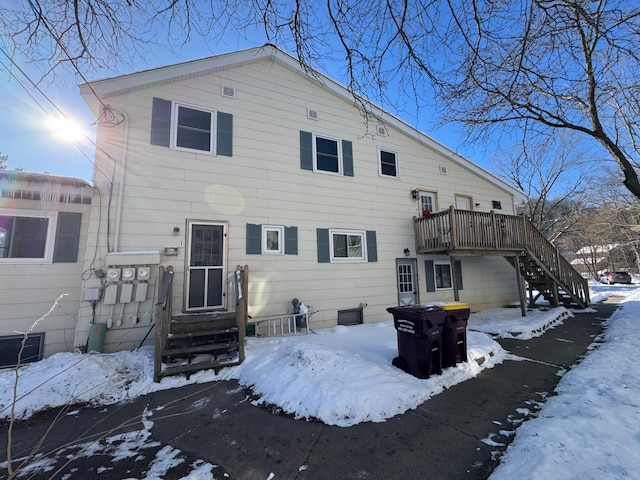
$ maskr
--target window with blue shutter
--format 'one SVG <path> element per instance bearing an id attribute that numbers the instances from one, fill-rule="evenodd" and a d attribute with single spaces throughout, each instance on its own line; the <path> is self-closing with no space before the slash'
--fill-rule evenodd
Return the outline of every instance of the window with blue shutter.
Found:
<path id="1" fill-rule="evenodd" d="M 152 105 L 151 134 L 150 144 L 168 147 L 170 146 L 171 116 L 171 109 L 172 105 L 171 101 L 154 97 Z"/>
<path id="2" fill-rule="evenodd" d="M 290 227 L 255 224 L 246 224 L 246 254 L 273 254 L 298 255 L 298 230 L 296 226 Z"/>
<path id="3" fill-rule="evenodd" d="M 317 257 L 318 263 L 328 263 L 331 261 L 330 250 L 329 233 L 329 229 L 323 229 L 317 228 Z"/>
<path id="4" fill-rule="evenodd" d="M 207 152 L 224 156 L 232 156 L 233 144 L 233 118 L 232 114 L 175 103 L 174 106 L 172 101 L 154 97 L 152 103 L 150 143 L 154 145 L 180 149 L 192 150 L 198 152 Z"/>
<path id="5" fill-rule="evenodd" d="M 452 279 L 451 272 L 451 263 L 439 261 L 435 262 L 432 260 L 425 260 L 425 268 L 426 288 L 427 292 L 434 292 L 440 289 L 450 289 L 454 286 L 451 283 Z M 455 269 L 456 283 L 457 290 L 463 290 L 461 260 L 456 260 L 452 263 Z"/>
<path id="6" fill-rule="evenodd" d="M 262 251 L 261 246 L 261 239 L 262 225 L 257 224 L 246 224 L 246 254 L 261 254 Z"/>
<path id="7" fill-rule="evenodd" d="M 319 135 L 310 132 L 300 131 L 300 165 L 301 169 L 342 175 L 345 176 L 354 176 L 352 142 Z"/>
<path id="8" fill-rule="evenodd" d="M 72 263 L 77 262 L 77 258 L 79 243 L 81 222 L 82 214 L 74 212 L 59 212 L 56 229 L 54 249 L 53 260 L 54 263 Z"/>
<path id="9" fill-rule="evenodd" d="M 232 126 L 233 120 L 233 116 L 227 113 L 219 112 L 217 114 L 217 142 L 216 153 L 219 155 L 228 156 L 232 156 L 232 146 L 233 130 Z"/>

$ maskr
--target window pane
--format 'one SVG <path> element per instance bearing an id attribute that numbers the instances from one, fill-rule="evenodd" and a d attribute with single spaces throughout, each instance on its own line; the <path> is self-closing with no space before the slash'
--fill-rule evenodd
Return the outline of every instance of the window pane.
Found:
<path id="1" fill-rule="evenodd" d="M 428 211 L 433 212 L 435 211 L 434 204 L 435 204 L 433 196 L 428 194 L 421 194 L 420 198 L 421 200 L 421 212 L 425 210 L 430 210 Z"/>
<path id="2" fill-rule="evenodd" d="M 215 225 L 192 225 L 191 253 L 191 266 L 221 266 L 223 261 L 222 249 L 223 245 L 223 227 Z"/>
<path id="3" fill-rule="evenodd" d="M 333 234 L 333 256 L 337 258 L 348 258 L 347 243 L 347 236 L 342 234 Z"/>
<path id="4" fill-rule="evenodd" d="M 363 258 L 362 249 L 362 237 L 358 235 L 348 235 L 349 248 L 348 255 L 350 258 Z"/>
<path id="5" fill-rule="evenodd" d="M 268 251 L 280 251 L 279 242 L 279 232 L 276 230 L 268 230 L 266 233 L 266 247 Z"/>
<path id="6" fill-rule="evenodd" d="M 178 110 L 177 133 L 176 146 L 206 151 L 211 151 L 211 113 L 180 106 L 179 105 Z"/>
<path id="7" fill-rule="evenodd" d="M 397 176 L 396 157 L 395 153 L 391 152 L 381 151 L 380 153 L 381 169 L 381 173 L 384 175 L 393 176 Z"/>
<path id="8" fill-rule="evenodd" d="M 0 258 L 44 258 L 49 220 L 48 218 L 28 217 L 18 217 L 2 216 L 0 219 Z"/>
<path id="9" fill-rule="evenodd" d="M 444 264 L 435 264 L 436 280 L 436 288 L 452 288 L 451 275 L 450 265 Z"/>
<path id="10" fill-rule="evenodd" d="M 316 157 L 317 163 L 316 168 L 319 170 L 337 173 L 339 173 L 338 141 L 317 137 L 316 138 Z"/>

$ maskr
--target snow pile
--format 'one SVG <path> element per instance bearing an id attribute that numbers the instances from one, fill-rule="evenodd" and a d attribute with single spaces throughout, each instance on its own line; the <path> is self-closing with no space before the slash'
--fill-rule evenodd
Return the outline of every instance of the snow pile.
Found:
<path id="1" fill-rule="evenodd" d="M 524 423 L 517 431 L 515 441 L 511 445 L 490 480 L 513 479 L 545 480 L 550 478 L 613 479 L 637 478 L 640 471 L 640 378 L 640 291 L 626 291 L 627 301 L 609 320 L 604 337 L 604 343 L 590 353 L 581 364 L 568 372 L 562 379 L 556 389 L 557 395 L 548 399 L 536 418 Z"/>

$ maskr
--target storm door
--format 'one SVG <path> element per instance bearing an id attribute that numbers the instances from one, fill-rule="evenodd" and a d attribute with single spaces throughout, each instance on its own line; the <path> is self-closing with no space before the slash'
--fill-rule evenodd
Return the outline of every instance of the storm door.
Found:
<path id="1" fill-rule="evenodd" d="M 224 224 L 193 222 L 189 222 L 189 242 L 188 263 L 186 275 L 186 294 L 185 311 L 200 311 L 223 308 L 225 307 L 225 275 L 226 229 Z"/>
<path id="2" fill-rule="evenodd" d="M 396 260 L 398 299 L 399 306 L 413 305 L 417 304 L 419 300 L 418 292 L 417 269 L 417 260 L 412 258 L 402 258 Z"/>

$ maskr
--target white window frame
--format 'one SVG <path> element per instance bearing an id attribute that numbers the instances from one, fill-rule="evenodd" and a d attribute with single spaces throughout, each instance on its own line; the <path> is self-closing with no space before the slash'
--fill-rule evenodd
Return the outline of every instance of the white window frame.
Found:
<path id="1" fill-rule="evenodd" d="M 342 139 L 325 135 L 324 135 L 314 133 L 312 134 L 313 140 L 312 144 L 313 148 L 313 170 L 314 172 L 332 175 L 343 176 L 344 172 L 343 160 L 342 143 Z M 326 140 L 335 141 L 337 145 L 338 167 L 338 172 L 323 170 L 318 168 L 317 145 L 317 140 L 318 138 Z"/>
<path id="2" fill-rule="evenodd" d="M 330 256 L 330 263 L 363 263 L 368 261 L 367 256 L 366 231 L 362 230 L 333 229 L 329 229 Z M 334 257 L 334 235 L 360 236 L 361 240 L 362 257 Z"/>
<path id="3" fill-rule="evenodd" d="M 399 159 L 398 152 L 391 149 L 379 147 L 378 150 L 378 158 L 379 176 L 387 178 L 400 178 L 399 169 Z M 396 175 L 390 175 L 383 173 L 382 164 L 382 152 L 393 154 L 395 158 L 395 167 Z"/>
<path id="4" fill-rule="evenodd" d="M 212 109 L 180 102 L 172 101 L 172 108 L 170 132 L 170 148 L 177 150 L 203 154 L 216 155 L 216 127 L 217 111 Z M 178 123 L 179 109 L 182 107 L 199 111 L 209 113 L 211 118 L 210 125 L 210 150 L 203 150 L 185 147 L 177 145 L 178 127 Z"/>
<path id="5" fill-rule="evenodd" d="M 270 225 L 262 225 L 261 244 L 261 248 L 262 254 L 275 255 L 284 255 L 284 239 L 285 231 L 284 226 Z M 268 249 L 268 243 L 267 238 L 269 232 L 273 232 L 275 231 L 278 235 L 278 247 L 276 250 L 272 250 Z"/>
<path id="6" fill-rule="evenodd" d="M 34 210 L 10 209 L 0 209 L 0 216 L 47 218 L 48 222 L 45 246 L 44 257 L 40 258 L 0 258 L 0 264 L 49 264 L 53 263 L 53 258 L 55 239 L 55 235 L 57 224 L 58 212 L 49 212 Z"/>
<path id="7" fill-rule="evenodd" d="M 423 200 L 424 197 L 427 197 L 431 199 L 432 207 L 430 210 L 431 213 L 435 213 L 437 210 L 437 193 L 430 191 L 419 191 L 419 200 L 418 204 L 419 212 L 419 216 L 422 216 L 422 212 L 424 211 Z"/>
<path id="8" fill-rule="evenodd" d="M 436 291 L 453 290 L 453 267 L 450 261 L 440 260 L 436 260 L 433 265 L 434 271 L 434 280 Z M 451 285 L 447 287 L 438 287 L 438 273 L 437 266 L 447 266 L 449 269 L 449 278 Z"/>

